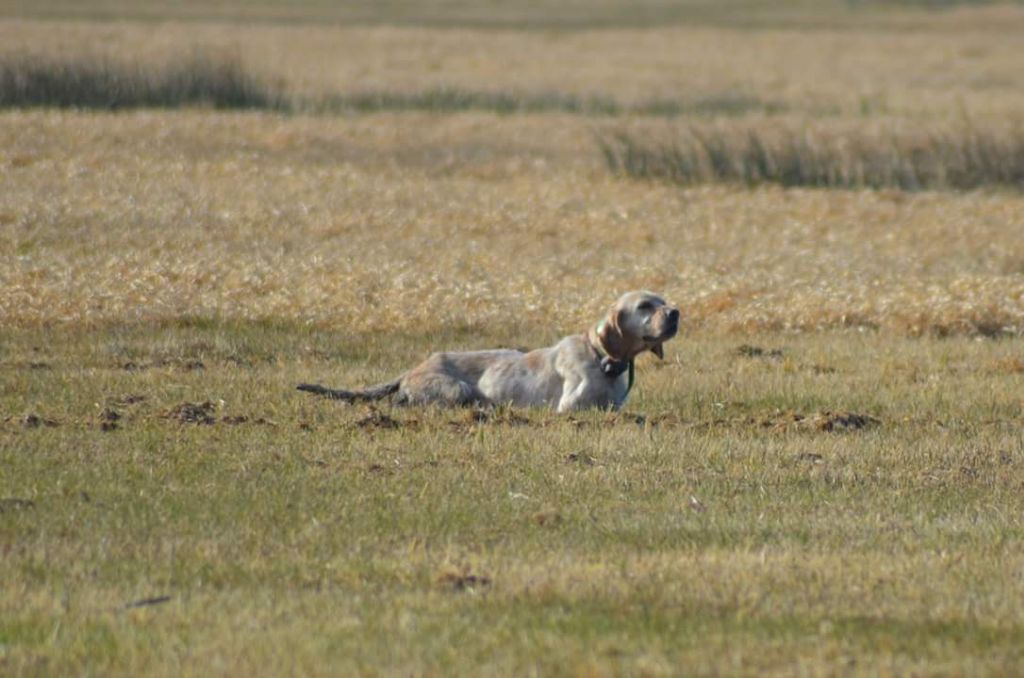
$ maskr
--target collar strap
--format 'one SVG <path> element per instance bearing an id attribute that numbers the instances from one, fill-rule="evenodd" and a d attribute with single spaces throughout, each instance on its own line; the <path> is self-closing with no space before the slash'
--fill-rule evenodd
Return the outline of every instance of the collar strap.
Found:
<path id="1" fill-rule="evenodd" d="M 603 318 L 594 328 L 594 334 L 597 339 L 596 343 L 590 341 L 587 334 L 587 342 L 596 352 L 601 371 L 610 379 L 616 379 L 628 370 L 628 379 L 626 395 L 631 391 L 635 380 L 635 366 L 633 360 L 617 360 L 611 356 L 602 343 L 601 332 L 606 322 Z"/>

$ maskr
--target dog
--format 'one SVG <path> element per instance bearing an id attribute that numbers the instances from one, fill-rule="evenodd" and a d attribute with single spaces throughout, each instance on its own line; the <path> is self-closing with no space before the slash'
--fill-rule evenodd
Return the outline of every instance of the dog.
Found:
<path id="1" fill-rule="evenodd" d="M 299 390 L 349 402 L 380 400 L 396 394 L 396 405 L 487 406 L 509 404 L 516 406 L 546 406 L 560 413 L 588 408 L 619 409 L 624 405 L 634 382 L 634 359 L 647 350 L 664 359 L 663 344 L 678 333 L 680 312 L 651 291 L 634 291 L 625 294 L 613 304 L 606 316 L 584 333 L 567 336 L 553 346 L 525 352 L 514 350 L 495 350 L 434 353 L 422 363 L 392 381 L 355 391 L 332 389 L 316 384 L 299 384 Z"/>

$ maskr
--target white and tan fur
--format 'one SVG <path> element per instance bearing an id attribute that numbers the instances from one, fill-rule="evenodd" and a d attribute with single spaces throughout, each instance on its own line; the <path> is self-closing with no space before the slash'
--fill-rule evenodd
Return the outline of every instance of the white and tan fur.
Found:
<path id="1" fill-rule="evenodd" d="M 584 333 L 567 336 L 553 346 L 530 351 L 500 350 L 434 353 L 428 359 L 393 381 L 356 391 L 339 390 L 303 383 L 298 389 L 350 402 L 381 399 L 397 393 L 396 403 L 416 405 L 488 405 L 545 406 L 563 412 L 587 408 L 619 409 L 625 402 L 629 390 L 628 376 L 622 367 L 610 375 L 602 369 L 602 353 L 614 363 L 621 366 L 631 363 L 638 354 L 648 350 L 663 358 L 662 344 L 677 334 L 679 313 L 656 294 L 636 290 L 619 298 L 602 321 Z"/>

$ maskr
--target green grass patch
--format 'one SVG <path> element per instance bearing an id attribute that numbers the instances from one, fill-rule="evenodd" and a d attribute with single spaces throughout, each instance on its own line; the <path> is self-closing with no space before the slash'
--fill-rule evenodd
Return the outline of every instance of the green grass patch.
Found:
<path id="1" fill-rule="evenodd" d="M 391 360 L 347 350 L 366 338 L 295 323 L 201 319 L 150 325 L 5 330 L 0 337 L 0 591 L 0 661 L 10 673 L 65 670 L 167 674 L 202 670 L 216 660 L 224 671 L 267 670 L 427 673 L 615 671 L 669 673 L 684 665 L 702 673 L 878 671 L 1012 673 L 1021 667 L 1020 556 L 1024 446 L 1018 433 L 1020 376 L 971 369 L 1002 358 L 1016 344 L 955 339 L 900 340 L 839 334 L 774 337 L 786 361 L 741 352 L 720 337 L 689 336 L 676 341 L 687 362 L 642 362 L 634 400 L 623 414 L 444 410 L 352 407 L 294 392 L 294 384 L 312 377 L 350 386 L 390 373 L 427 351 L 436 337 L 395 335 Z M 866 411 L 880 420 L 872 427 L 825 430 L 781 415 L 813 409 Z M 178 404 L 209 401 L 209 422 L 174 416 Z M 138 367 L 125 370 L 118 347 L 129 344 Z M 925 389 L 914 375 L 936 375 Z M 232 357 L 239 351 L 254 358 L 245 365 Z M 826 359 L 836 372 L 812 369 Z M 26 354 L 50 366 L 30 367 Z M 198 355 L 202 370 L 185 364 Z"/>

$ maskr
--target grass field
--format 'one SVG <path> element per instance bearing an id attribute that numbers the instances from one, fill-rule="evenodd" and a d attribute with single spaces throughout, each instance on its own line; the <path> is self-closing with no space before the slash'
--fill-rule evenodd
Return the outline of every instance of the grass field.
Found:
<path id="1" fill-rule="evenodd" d="M 68 82 L 90 64 L 103 85 L 77 80 L 81 98 L 99 86 L 160 94 L 112 113 L 89 103 L 0 107 L 0 673 L 7 675 L 355 674 L 416 675 L 1015 675 L 1024 671 L 1024 349 L 1024 192 L 988 169 L 972 191 L 782 187 L 709 172 L 685 179 L 612 167 L 601 143 L 624 136 L 659 154 L 695 130 L 770 135 L 805 127 L 875 140 L 906 130 L 939 130 L 928 148 L 958 148 L 972 172 L 981 165 L 962 140 L 985 136 L 1010 168 L 1014 149 L 999 130 L 1021 130 L 1024 9 L 1017 4 L 962 3 L 938 12 L 910 3 L 644 3 L 638 8 L 604 0 L 583 18 L 572 3 L 435 3 L 337 7 L 330 3 L 134 3 L 128 20 L 123 2 L 0 4 L 0 70 L 19 78 L 32 63 Z M 537 347 L 586 328 L 622 290 L 653 288 L 681 307 L 684 328 L 661 362 L 646 355 L 625 412 L 453 411 L 339 405 L 293 391 L 302 380 L 346 387 L 390 378 L 436 348 Z M 229 63 L 272 103 L 244 111 L 183 95 L 161 77 L 198 63 Z"/>

